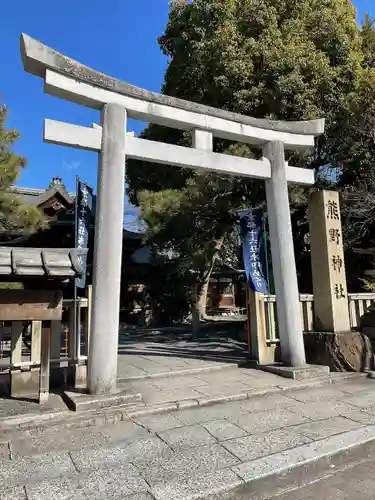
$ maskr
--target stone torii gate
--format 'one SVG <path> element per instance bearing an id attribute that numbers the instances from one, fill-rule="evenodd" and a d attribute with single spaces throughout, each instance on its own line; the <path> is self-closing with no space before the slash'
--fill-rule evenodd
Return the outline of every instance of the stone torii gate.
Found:
<path id="1" fill-rule="evenodd" d="M 290 166 L 285 161 L 284 148 L 291 151 L 314 147 L 314 137 L 324 132 L 324 120 L 301 122 L 286 122 L 258 119 L 147 91 L 93 70 L 23 34 L 21 38 L 21 50 L 24 68 L 28 72 L 44 79 L 44 90 L 49 94 L 101 111 L 101 128 L 90 128 L 49 120 L 44 122 L 44 141 L 99 152 L 97 193 L 98 199 L 95 234 L 93 282 L 93 301 L 88 369 L 88 388 L 91 394 L 111 393 L 116 387 L 123 216 L 125 165 L 126 157 L 203 171 L 265 180 L 279 328 L 283 364 L 299 368 L 306 364 L 304 348 L 288 194 L 288 183 L 314 185 L 314 171 Z M 126 135 L 127 117 L 179 129 L 193 130 L 193 147 L 189 148 L 146 140 Z M 258 160 L 230 156 L 213 152 L 213 136 L 259 146 L 263 149 L 263 157 Z"/>

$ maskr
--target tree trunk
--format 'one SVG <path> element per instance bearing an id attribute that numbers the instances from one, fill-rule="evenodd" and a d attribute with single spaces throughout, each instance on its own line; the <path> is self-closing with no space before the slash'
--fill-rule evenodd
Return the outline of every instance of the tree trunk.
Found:
<path id="1" fill-rule="evenodd" d="M 192 318 L 193 336 L 199 335 L 200 326 L 200 322 L 202 318 L 206 318 L 206 308 L 208 289 L 211 276 L 214 266 L 217 254 L 217 253 L 221 248 L 224 241 L 224 237 L 216 239 L 215 251 L 212 257 L 212 260 L 210 265 L 203 273 L 200 284 L 196 286 L 195 295 L 193 301 L 192 314 Z"/>
<path id="2" fill-rule="evenodd" d="M 193 335 L 195 336 L 199 335 L 200 327 L 200 321 L 206 317 L 206 308 L 208 289 L 211 275 L 213 268 L 212 264 L 209 269 L 207 269 L 203 276 L 202 281 L 200 285 L 196 285 L 196 289 L 195 293 L 194 302 L 192 309 L 192 317 Z"/>

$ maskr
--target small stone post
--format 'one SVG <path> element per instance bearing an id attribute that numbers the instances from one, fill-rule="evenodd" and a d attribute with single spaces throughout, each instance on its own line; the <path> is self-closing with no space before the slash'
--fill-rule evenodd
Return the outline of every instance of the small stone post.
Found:
<path id="1" fill-rule="evenodd" d="M 125 168 L 126 116 L 126 109 L 116 104 L 105 104 L 101 114 L 102 136 L 102 147 L 99 158 L 96 218 L 95 225 L 92 312 L 89 353 L 88 360 L 88 389 L 91 394 L 101 394 L 113 392 L 117 385 L 117 369 L 121 268 L 123 233 L 123 227 Z"/>
<path id="2" fill-rule="evenodd" d="M 51 321 L 43 321 L 42 324 L 41 347 L 40 362 L 40 373 L 39 396 L 39 402 L 42 403 L 47 401 L 49 396 L 50 378 L 50 361 L 51 339 Z"/>
<path id="3" fill-rule="evenodd" d="M 272 255 L 272 259 L 276 296 L 281 351 L 283 364 L 293 367 L 303 367 L 306 363 L 300 308 L 299 296 L 290 213 L 284 149 L 283 142 L 275 141 L 266 144 L 263 148 L 263 154 L 271 163 L 271 178 L 266 180 L 266 194 Z"/>
<path id="4" fill-rule="evenodd" d="M 350 331 L 350 322 L 343 245 L 343 241 L 339 200 L 339 193 L 332 191 L 318 191 L 313 193 L 309 200 L 308 213 L 310 233 L 311 255 L 314 303 L 315 326 L 317 330 L 337 333 Z"/>

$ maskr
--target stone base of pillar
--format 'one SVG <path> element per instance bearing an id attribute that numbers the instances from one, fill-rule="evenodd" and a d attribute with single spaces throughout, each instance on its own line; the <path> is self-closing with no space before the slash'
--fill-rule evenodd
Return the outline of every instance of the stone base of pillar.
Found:
<path id="1" fill-rule="evenodd" d="M 86 361 L 80 361 L 78 364 L 70 365 L 64 368 L 64 374 L 65 380 L 64 384 L 58 387 L 73 388 L 77 388 L 86 390 L 87 384 L 87 365 Z"/>
<path id="2" fill-rule="evenodd" d="M 304 334 L 304 339 L 307 361 L 312 364 L 327 365 L 332 372 L 343 372 L 347 371 L 354 372 L 364 372 L 374 368 L 374 348 L 372 342 L 367 336 L 360 332 L 354 331 L 341 333 L 329 332 L 312 332 Z"/>
<path id="3" fill-rule="evenodd" d="M 14 398 L 21 397 L 33 397 L 37 398 L 39 390 L 39 369 L 34 369 L 26 371 L 15 370 L 11 372 L 10 377 L 10 388 L 9 395 Z M 5 390 L 6 394 L 9 390 Z M 1 384 L 1 390 L 3 387 Z"/>
<path id="4" fill-rule="evenodd" d="M 63 395 L 64 401 L 71 410 L 78 411 L 99 410 L 105 408 L 114 408 L 119 407 L 124 408 L 125 405 L 133 405 L 142 402 L 142 397 L 140 393 L 131 393 L 122 389 L 117 390 L 110 394 L 100 395 L 94 395 L 88 394 L 87 390 L 78 390 L 65 391 Z"/>
<path id="5" fill-rule="evenodd" d="M 290 367 L 275 363 L 270 365 L 260 365 L 259 368 L 260 370 L 268 372 L 273 373 L 282 377 L 297 380 L 302 380 L 312 378 L 320 377 L 326 375 L 330 373 L 330 369 L 328 366 L 314 365 L 306 365 L 302 367 Z"/>

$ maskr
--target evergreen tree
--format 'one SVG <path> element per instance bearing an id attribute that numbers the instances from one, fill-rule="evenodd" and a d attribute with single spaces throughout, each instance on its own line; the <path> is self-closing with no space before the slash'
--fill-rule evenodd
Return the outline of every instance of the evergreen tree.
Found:
<path id="1" fill-rule="evenodd" d="M 256 117 L 286 120 L 307 120 L 325 117 L 327 121 L 326 134 L 318 139 L 315 150 L 291 155 L 288 159 L 293 164 L 315 169 L 321 182 L 326 186 L 337 180 L 344 186 L 351 173 L 351 183 L 356 182 L 362 167 L 367 169 L 374 164 L 373 139 L 369 132 L 372 124 L 375 93 L 373 63 L 374 30 L 371 18 L 366 18 L 362 29 L 357 26 L 355 10 L 350 0 L 173 0 L 170 5 L 169 19 L 164 33 L 159 39 L 160 47 L 169 60 L 162 92 L 169 95 Z M 143 219 L 148 224 L 151 241 L 160 246 L 176 248 L 198 273 L 200 285 L 198 296 L 200 315 L 204 314 L 206 290 L 214 260 L 231 244 L 229 235 L 233 235 L 234 215 L 238 209 L 264 202 L 264 182 L 254 181 L 210 174 L 200 174 L 191 171 L 129 160 L 127 171 L 131 201 L 140 206 Z M 294 187 L 291 191 L 292 213 L 297 255 L 302 255 L 308 230 L 305 206 L 309 190 Z M 141 135 L 147 139 L 191 146 L 191 134 L 151 124 Z M 259 149 L 216 139 L 215 151 L 250 157 L 260 156 Z"/>
<path id="2" fill-rule="evenodd" d="M 7 109 L 3 105 L 0 109 L 0 241 L 6 241 L 20 235 L 31 233 L 43 227 L 43 215 L 37 208 L 24 205 L 19 197 L 13 192 L 11 188 L 16 182 L 19 176 L 21 168 L 25 168 L 26 164 L 25 158 L 20 156 L 11 150 L 11 148 L 19 137 L 19 132 L 15 130 L 7 129 L 5 124 L 7 115 Z"/>

